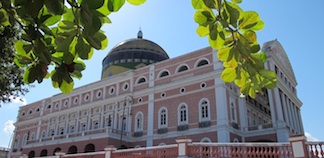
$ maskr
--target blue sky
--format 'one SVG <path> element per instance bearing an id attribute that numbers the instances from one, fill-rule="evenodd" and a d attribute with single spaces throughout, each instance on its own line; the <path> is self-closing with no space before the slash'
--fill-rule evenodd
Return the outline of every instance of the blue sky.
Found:
<path id="1" fill-rule="evenodd" d="M 301 110 L 305 131 L 315 140 L 324 140 L 324 132 L 323 120 L 324 104 L 322 98 L 324 95 L 324 86 L 322 82 L 324 77 L 324 71 L 321 65 L 324 58 L 324 53 L 321 48 L 323 43 L 324 31 L 322 28 L 324 25 L 324 12 L 323 8 L 324 4 L 323 0 L 302 1 L 284 0 L 256 0 L 250 1 L 244 0 L 242 6 L 243 10 L 254 10 L 258 12 L 265 23 L 265 28 L 257 33 L 260 44 L 270 40 L 277 39 L 283 46 L 289 58 L 297 79 L 298 84 L 297 89 L 298 96 L 303 103 Z M 147 0 L 146 3 L 138 7 L 126 4 L 118 13 L 114 13 L 109 16 L 113 23 L 103 27 L 109 39 L 109 44 L 105 51 L 96 51 L 92 59 L 86 62 L 87 68 L 83 73 L 83 79 L 75 81 L 75 88 L 100 80 L 101 70 L 101 61 L 107 54 L 111 48 L 123 40 L 136 37 L 139 27 L 143 32 L 143 37 L 157 43 L 164 48 L 171 58 L 208 46 L 207 38 L 200 38 L 195 32 L 197 25 L 193 19 L 194 10 L 191 6 L 191 1 L 177 0 Z M 7 147 L 11 136 L 12 124 L 16 119 L 19 106 L 24 104 L 19 103 L 4 104 L 0 110 L 0 147 Z M 28 104 L 46 97 L 48 97 L 61 92 L 52 87 L 50 80 L 46 80 L 41 84 L 36 84 L 24 98 Z"/>

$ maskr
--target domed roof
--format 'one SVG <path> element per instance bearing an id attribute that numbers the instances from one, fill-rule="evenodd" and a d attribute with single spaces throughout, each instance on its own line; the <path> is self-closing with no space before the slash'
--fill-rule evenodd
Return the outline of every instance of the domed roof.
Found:
<path id="1" fill-rule="evenodd" d="M 129 39 L 121 42 L 111 49 L 107 56 L 103 59 L 102 77 L 100 78 L 105 78 L 117 74 L 127 71 L 131 69 L 135 69 L 144 66 L 157 62 L 165 60 L 169 58 L 168 54 L 157 44 L 149 40 L 143 38 L 143 34 L 141 30 L 139 30 L 137 38 Z"/>
<path id="2" fill-rule="evenodd" d="M 141 49 L 150 51 L 150 53 L 156 53 L 166 57 L 169 58 L 168 54 L 157 44 L 155 42 L 145 39 L 143 39 L 142 31 L 139 31 L 138 36 L 138 38 L 134 38 L 123 41 L 118 44 L 113 48 L 111 50 L 108 54 L 107 56 L 117 53 L 122 52 L 129 51 L 127 50 Z"/>

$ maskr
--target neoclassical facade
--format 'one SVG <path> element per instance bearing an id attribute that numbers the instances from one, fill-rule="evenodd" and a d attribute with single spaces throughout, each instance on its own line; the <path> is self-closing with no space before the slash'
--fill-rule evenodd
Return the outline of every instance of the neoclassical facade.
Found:
<path id="1" fill-rule="evenodd" d="M 285 51 L 277 40 L 270 41 L 264 44 L 262 50 L 266 53 L 268 58 L 265 67 L 276 72 L 278 80 L 277 87 L 271 90 L 264 89 L 264 93 L 253 99 L 249 97 L 240 97 L 239 90 L 234 84 L 223 82 L 220 76 L 223 68 L 222 64 L 217 58 L 217 51 L 209 47 L 201 49 L 170 59 L 165 51 L 154 42 L 142 39 L 141 31 L 137 38 L 124 41 L 111 50 L 103 61 L 102 79 L 93 83 L 77 88 L 69 94 L 59 94 L 46 98 L 41 98 L 36 102 L 20 107 L 15 128 L 10 156 L 14 158 L 26 153 L 30 157 L 49 156 L 58 151 L 62 151 L 68 154 L 100 151 L 110 144 L 116 147 L 141 147 L 174 144 L 176 138 L 183 137 L 189 138 L 196 142 L 287 142 L 290 134 L 304 134 L 300 110 L 302 103 L 298 98 L 296 89 L 297 83 L 293 70 Z"/>

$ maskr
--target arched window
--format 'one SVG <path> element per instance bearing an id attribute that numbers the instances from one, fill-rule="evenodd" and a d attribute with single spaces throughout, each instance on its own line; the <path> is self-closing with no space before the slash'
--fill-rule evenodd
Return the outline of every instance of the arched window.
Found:
<path id="1" fill-rule="evenodd" d="M 14 143 L 14 148 L 17 149 L 18 147 L 20 136 L 18 135 L 15 140 Z"/>
<path id="2" fill-rule="evenodd" d="M 54 156 L 56 152 L 58 152 L 62 151 L 61 148 L 58 147 L 54 149 L 53 154 Z"/>
<path id="3" fill-rule="evenodd" d="M 160 72 L 159 77 L 160 78 L 167 76 L 171 75 L 170 74 L 167 70 L 164 70 Z"/>
<path id="4" fill-rule="evenodd" d="M 41 157 L 47 156 L 47 152 L 48 153 L 46 149 L 43 149 L 40 154 L 40 158 Z"/>
<path id="5" fill-rule="evenodd" d="M 177 73 L 185 71 L 189 69 L 187 65 L 182 65 L 177 69 Z"/>
<path id="6" fill-rule="evenodd" d="M 28 155 L 28 158 L 34 158 L 35 156 L 35 151 L 30 151 Z"/>
<path id="7" fill-rule="evenodd" d="M 201 122 L 210 121 L 210 109 L 209 100 L 206 99 L 202 99 L 199 103 L 199 121 Z"/>
<path id="8" fill-rule="evenodd" d="M 95 148 L 94 144 L 87 144 L 85 147 L 84 153 L 85 151 L 85 153 L 90 152 L 95 152 Z"/>
<path id="9" fill-rule="evenodd" d="M 138 112 L 135 117 L 136 118 L 135 123 L 136 123 L 135 126 L 135 130 L 136 132 L 143 131 L 143 113 L 142 112 Z"/>
<path id="10" fill-rule="evenodd" d="M 168 125 L 168 116 L 167 109 L 164 107 L 159 110 L 159 116 L 158 114 L 159 118 L 158 121 L 159 125 L 158 123 L 159 128 L 166 128 Z"/>
<path id="11" fill-rule="evenodd" d="M 188 114 L 187 105 L 185 104 L 180 104 L 178 107 L 178 125 L 181 125 L 188 124 Z"/>
<path id="12" fill-rule="evenodd" d="M 71 146 L 70 148 L 69 146 L 68 153 L 69 154 L 76 154 L 77 152 L 77 147 L 75 146 Z"/>
<path id="13" fill-rule="evenodd" d="M 24 146 L 28 143 L 27 142 L 28 137 L 26 133 L 23 138 L 22 145 L 23 146 Z"/>
<path id="14" fill-rule="evenodd" d="M 142 77 L 138 79 L 136 83 L 138 84 L 146 82 L 146 78 L 144 77 Z"/>
<path id="15" fill-rule="evenodd" d="M 54 136 L 55 135 L 55 131 L 56 130 L 52 129 L 51 130 L 50 136 Z"/>
<path id="16" fill-rule="evenodd" d="M 205 59 L 203 59 L 199 61 L 198 62 L 196 65 L 196 67 L 199 67 L 204 65 L 208 65 L 209 63 L 210 62 Z"/>
<path id="17" fill-rule="evenodd" d="M 31 135 L 30 140 L 34 140 L 35 139 L 35 135 L 34 131 Z"/>
<path id="18" fill-rule="evenodd" d="M 203 140 L 202 138 L 200 142 L 203 143 L 211 143 L 211 141 L 208 137 L 204 137 Z"/>
<path id="19" fill-rule="evenodd" d="M 42 138 L 45 138 L 46 137 L 46 133 L 45 129 L 42 133 Z"/>

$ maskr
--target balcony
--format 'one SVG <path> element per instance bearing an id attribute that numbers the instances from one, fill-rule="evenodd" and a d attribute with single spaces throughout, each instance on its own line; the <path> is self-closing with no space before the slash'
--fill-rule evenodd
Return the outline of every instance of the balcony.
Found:
<path id="1" fill-rule="evenodd" d="M 205 128 L 210 126 L 211 124 L 211 123 L 208 119 L 208 121 L 199 122 L 199 128 Z"/>
<path id="2" fill-rule="evenodd" d="M 179 131 L 183 131 L 188 130 L 188 124 L 184 124 L 182 125 L 178 125 L 177 130 Z"/>

